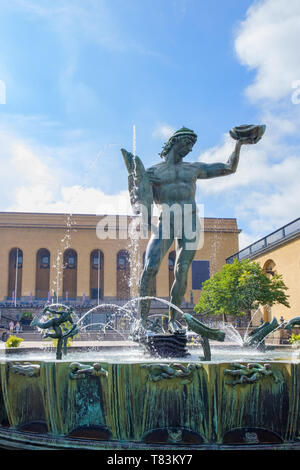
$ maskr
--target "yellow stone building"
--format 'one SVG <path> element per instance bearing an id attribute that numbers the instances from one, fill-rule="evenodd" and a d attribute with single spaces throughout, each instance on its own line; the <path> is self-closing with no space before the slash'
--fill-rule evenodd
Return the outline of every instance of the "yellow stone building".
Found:
<path id="1" fill-rule="evenodd" d="M 134 218 L 130 216 L 111 216 L 114 238 L 98 239 L 96 225 L 107 216 L 87 215 L 68 215 L 62 214 L 1 212 L 0 217 L 0 264 L 1 268 L 0 287 L 0 302 L 32 302 L 56 298 L 60 301 L 109 301 L 116 299 L 127 299 L 137 295 L 137 283 L 133 278 L 138 279 L 141 271 L 148 239 L 140 239 L 136 248 L 129 239 L 126 227 Z M 203 281 L 222 267 L 230 255 L 238 251 L 238 236 L 239 230 L 235 219 L 204 218 L 204 245 L 197 252 L 188 276 L 188 284 L 185 300 L 197 302 Z M 158 297 L 168 298 L 174 275 L 174 247 L 172 247 L 163 261 L 157 277 L 154 292 Z"/>
<path id="2" fill-rule="evenodd" d="M 265 307 L 261 313 L 264 320 L 269 322 L 274 315 L 278 320 L 283 317 L 285 321 L 300 315 L 300 301 L 299 284 L 300 262 L 300 217 L 266 236 L 228 258 L 226 262 L 230 262 L 235 258 L 241 259 L 248 258 L 253 261 L 259 262 L 267 275 L 282 274 L 284 282 L 288 288 L 287 295 L 289 295 L 289 300 L 290 308 L 277 304 L 272 307 Z"/>

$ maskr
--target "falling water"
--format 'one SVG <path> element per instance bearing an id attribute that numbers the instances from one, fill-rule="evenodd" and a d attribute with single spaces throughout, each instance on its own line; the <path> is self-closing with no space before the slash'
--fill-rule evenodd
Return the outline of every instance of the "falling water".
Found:
<path id="1" fill-rule="evenodd" d="M 58 303 L 61 287 L 64 267 L 63 260 L 64 251 L 71 246 L 71 234 L 72 226 L 77 223 L 72 219 L 72 213 L 66 215 L 66 227 L 65 232 L 63 237 L 60 241 L 60 246 L 57 251 L 56 260 L 52 267 L 56 269 L 56 277 L 53 281 L 54 286 L 53 290 L 53 294 L 56 298 L 56 302 Z"/>
<path id="2" fill-rule="evenodd" d="M 63 263 L 63 255 L 65 250 L 71 246 L 71 231 L 76 231 L 76 228 L 72 227 L 77 224 L 74 219 L 71 211 L 66 214 L 66 227 L 64 235 L 60 242 L 60 246 L 57 252 L 56 260 L 52 267 L 56 269 L 56 277 L 53 281 L 53 286 L 52 293 L 55 298 L 57 303 L 59 298 L 62 283 L 63 271 L 65 267 Z M 83 184 L 78 187 L 77 193 L 79 202 L 81 194 L 81 190 L 88 188 L 88 183 L 87 178 L 94 168 L 100 157 L 107 148 L 120 144 L 111 143 L 103 146 L 103 148 L 97 153 L 95 158 L 89 161 L 87 168 L 84 173 Z"/>
<path id="3" fill-rule="evenodd" d="M 248 335 L 248 332 L 251 324 L 253 320 L 257 314 L 259 311 L 260 313 L 260 308 L 259 306 L 253 315 L 251 313 L 251 316 L 250 321 L 249 321 L 246 329 L 244 335 L 243 341 L 245 341 Z"/>
<path id="4" fill-rule="evenodd" d="M 141 217 L 134 217 L 131 221 L 128 228 L 129 242 L 128 247 L 130 255 L 130 278 L 129 283 L 131 295 L 137 295 L 140 276 L 142 268 L 142 264 L 140 255 L 139 242 L 139 236 L 140 232 L 136 229 L 141 225 Z M 135 182 L 137 178 L 136 157 L 136 128 L 133 124 L 133 147 L 134 177 Z"/>

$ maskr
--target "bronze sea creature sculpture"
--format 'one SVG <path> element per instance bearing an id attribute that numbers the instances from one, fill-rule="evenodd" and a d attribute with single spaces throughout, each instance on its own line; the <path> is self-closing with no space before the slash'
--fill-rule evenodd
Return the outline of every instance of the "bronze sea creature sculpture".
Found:
<path id="1" fill-rule="evenodd" d="M 34 317 L 31 323 L 31 326 L 36 326 L 46 331 L 43 337 L 57 339 L 56 359 L 62 359 L 62 353 L 67 353 L 67 343 L 68 339 L 76 335 L 79 331 L 77 325 L 74 321 L 72 316 L 73 312 L 73 307 L 68 307 L 60 308 L 56 310 L 46 305 L 42 313 L 52 315 L 53 316 L 49 319 L 41 322 L 37 316 Z"/>

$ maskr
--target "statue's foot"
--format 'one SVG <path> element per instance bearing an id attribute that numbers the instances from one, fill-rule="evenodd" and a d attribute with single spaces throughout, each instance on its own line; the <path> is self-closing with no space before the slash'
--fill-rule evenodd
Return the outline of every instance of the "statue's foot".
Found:
<path id="1" fill-rule="evenodd" d="M 137 321 L 132 330 L 131 336 L 136 339 L 137 339 L 140 337 L 145 335 L 146 333 L 146 321 L 144 320 L 140 320 L 138 321 Z"/>
<path id="2" fill-rule="evenodd" d="M 185 329 L 181 329 L 174 320 L 170 320 L 168 323 L 168 331 L 173 334 L 183 334 L 187 331 Z"/>
<path id="3" fill-rule="evenodd" d="M 35 327 L 33 326 L 37 326 L 38 321 L 38 317 L 36 315 L 31 322 L 30 325 L 30 326 Z"/>

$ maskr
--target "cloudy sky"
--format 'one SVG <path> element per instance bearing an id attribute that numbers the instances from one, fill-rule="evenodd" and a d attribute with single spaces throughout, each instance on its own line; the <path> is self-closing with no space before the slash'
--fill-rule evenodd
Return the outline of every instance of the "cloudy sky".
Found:
<path id="1" fill-rule="evenodd" d="M 171 133 L 184 125 L 198 133 L 198 141 L 187 161 L 226 162 L 235 145 L 228 132 L 234 125 L 266 123 L 268 129 L 258 145 L 242 147 L 240 163 L 236 174 L 211 180 L 203 180 L 198 183 L 197 202 L 204 205 L 204 215 L 208 217 L 236 217 L 241 230 L 240 248 L 299 217 L 300 183 L 300 65 L 299 54 L 300 32 L 300 0 L 225 0 L 209 0 L 86 0 L 0 0 L 0 166 L 2 175 L 0 189 L 0 211 L 12 211 L 82 213 L 128 213 L 127 175 L 120 152 L 122 146 L 132 151 L 134 124 L 136 129 L 136 150 L 147 168 L 160 161 L 158 154 Z"/>

